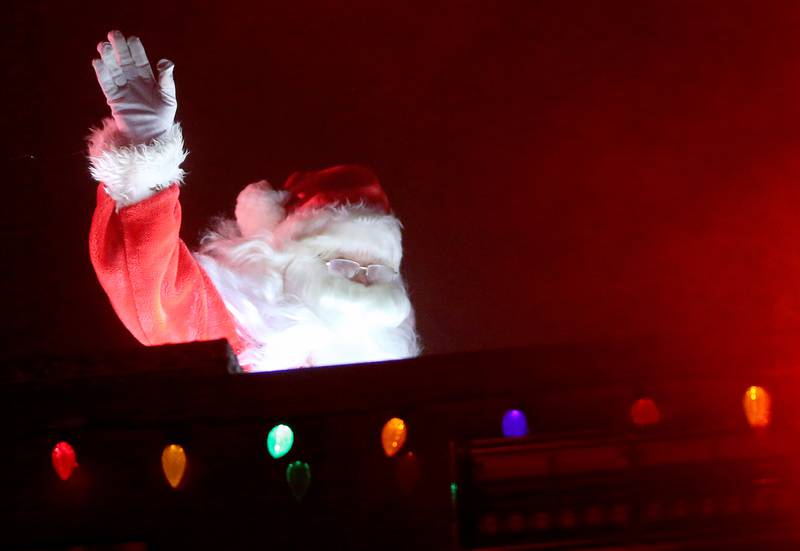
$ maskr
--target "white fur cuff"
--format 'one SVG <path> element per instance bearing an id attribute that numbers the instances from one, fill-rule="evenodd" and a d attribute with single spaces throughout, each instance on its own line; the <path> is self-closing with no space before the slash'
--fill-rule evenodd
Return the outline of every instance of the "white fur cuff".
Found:
<path id="1" fill-rule="evenodd" d="M 117 203 L 117 209 L 137 203 L 153 195 L 174 183 L 182 183 L 185 172 L 179 167 L 188 154 L 185 150 L 180 125 L 176 123 L 163 135 L 147 144 L 127 144 L 112 119 L 106 119 L 102 128 L 93 130 L 89 138 L 89 147 L 90 171 L 93 178 L 103 183 L 105 191 Z"/>

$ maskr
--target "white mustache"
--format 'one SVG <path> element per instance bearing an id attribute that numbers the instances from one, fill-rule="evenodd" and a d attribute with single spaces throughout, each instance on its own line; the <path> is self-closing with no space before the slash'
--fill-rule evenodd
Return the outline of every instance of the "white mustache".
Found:
<path id="1" fill-rule="evenodd" d="M 411 312 L 411 305 L 404 287 L 399 280 L 388 284 L 364 285 L 330 273 L 317 257 L 306 259 L 295 259 L 287 268 L 285 280 L 286 290 L 295 296 L 324 321 L 335 326 L 345 324 L 350 327 L 378 328 L 399 326 Z"/>

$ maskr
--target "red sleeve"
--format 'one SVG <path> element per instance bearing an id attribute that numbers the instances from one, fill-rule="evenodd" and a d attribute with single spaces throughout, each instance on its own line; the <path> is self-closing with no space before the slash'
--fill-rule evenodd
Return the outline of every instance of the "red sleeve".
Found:
<path id="1" fill-rule="evenodd" d="M 107 294 L 117 315 L 134 336 L 145 345 L 153 345 L 227 338 L 236 353 L 241 352 L 241 344 L 236 334 L 235 324 L 215 287 L 179 236 L 181 217 L 178 186 L 174 185 L 140 202 L 116 211 L 116 204 L 99 185 L 97 192 L 97 201 L 90 232 L 90 257 L 100 283 Z"/>

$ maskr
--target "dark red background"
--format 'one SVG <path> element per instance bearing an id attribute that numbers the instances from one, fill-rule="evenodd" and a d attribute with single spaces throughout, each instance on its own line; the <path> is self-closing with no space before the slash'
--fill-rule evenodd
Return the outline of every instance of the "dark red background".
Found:
<path id="1" fill-rule="evenodd" d="M 3 336 L 9 357 L 106 351 L 131 346 L 133 341 L 115 317 L 91 271 L 85 242 L 95 195 L 83 155 L 83 136 L 108 112 L 90 65 L 97 44 L 112 27 L 141 37 L 153 62 L 164 56 L 175 61 L 180 119 L 190 151 L 188 183 L 183 193 L 185 239 L 192 244 L 210 217 L 231 211 L 237 193 L 246 183 L 265 177 L 278 184 L 292 171 L 345 162 L 363 163 L 377 170 L 406 229 L 405 267 L 426 352 L 435 353 L 525 344 L 646 337 L 705 346 L 744 342 L 777 335 L 790 344 L 800 328 L 800 9 L 798 2 L 617 1 L 600 2 L 327 2 L 197 3 L 179 8 L 172 3 L 19 2 L 2 13 L 2 104 L 6 143 L 2 150 Z"/>

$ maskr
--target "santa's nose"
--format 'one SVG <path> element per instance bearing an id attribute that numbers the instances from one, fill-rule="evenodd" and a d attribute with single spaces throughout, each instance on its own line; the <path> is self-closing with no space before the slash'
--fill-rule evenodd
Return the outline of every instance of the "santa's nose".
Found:
<path id="1" fill-rule="evenodd" d="M 364 285 L 368 285 L 369 283 L 365 270 L 359 270 L 350 280 Z"/>

